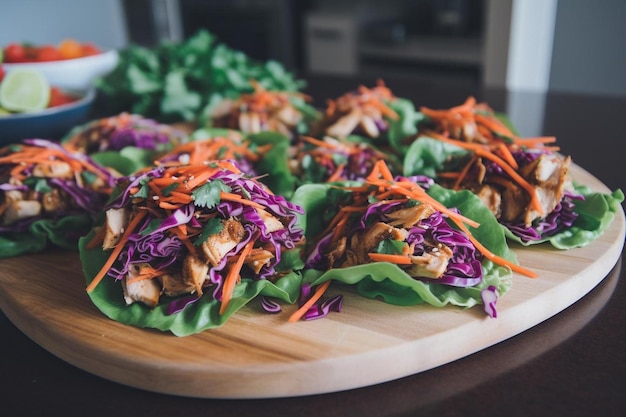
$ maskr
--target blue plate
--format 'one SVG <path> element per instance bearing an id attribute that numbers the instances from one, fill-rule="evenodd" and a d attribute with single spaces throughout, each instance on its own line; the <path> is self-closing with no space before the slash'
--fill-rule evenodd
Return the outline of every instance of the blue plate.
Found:
<path id="1" fill-rule="evenodd" d="M 11 114 L 13 115 L 0 116 L 0 146 L 17 143 L 24 139 L 37 138 L 54 140 L 58 140 L 74 127 L 86 121 L 96 96 L 96 90 L 93 88 L 85 92 L 79 93 L 71 93 L 80 97 L 77 101 L 64 105 L 47 109 L 38 112 Z"/>

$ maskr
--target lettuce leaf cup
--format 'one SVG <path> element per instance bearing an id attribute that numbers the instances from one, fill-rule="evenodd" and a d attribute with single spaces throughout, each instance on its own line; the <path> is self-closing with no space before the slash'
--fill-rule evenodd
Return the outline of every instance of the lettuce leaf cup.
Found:
<path id="1" fill-rule="evenodd" d="M 329 100 L 322 118 L 313 126 L 310 135 L 319 138 L 326 136 L 338 139 L 345 139 L 351 136 L 356 136 L 365 141 L 373 143 L 382 148 L 391 144 L 394 152 L 400 155 L 405 142 L 417 133 L 417 125 L 424 116 L 415 110 L 413 103 L 409 100 L 397 96 L 386 86 L 382 80 L 378 80 L 377 86 L 369 88 L 361 85 L 357 90 L 348 92 L 333 100 Z"/>
<path id="2" fill-rule="evenodd" d="M 442 186 L 452 189 L 467 189 L 475 193 L 494 214 L 509 240 L 527 246 L 546 243 L 563 250 L 586 246 L 600 236 L 610 225 L 624 198 L 622 190 L 616 190 L 611 193 L 600 193 L 572 182 L 568 173 L 570 159 L 548 149 L 517 149 L 510 153 L 519 168 L 513 170 L 510 166 L 505 171 L 506 161 L 495 162 L 484 157 L 477 157 L 474 149 L 460 146 L 453 142 L 423 136 L 412 143 L 404 160 L 403 175 L 423 175 L 433 178 Z M 540 203 L 533 207 L 532 196 L 538 196 Z M 519 184 L 526 184 L 525 189 Z"/>
<path id="3" fill-rule="evenodd" d="M 266 297 L 292 303 L 296 301 L 300 291 L 302 261 L 299 255 L 299 247 L 303 242 L 303 235 L 296 223 L 301 208 L 270 192 L 264 185 L 242 173 L 231 161 L 221 160 L 202 164 L 157 168 L 127 179 L 102 213 L 94 230 L 80 241 L 80 254 L 87 283 L 87 291 L 94 304 L 109 318 L 130 325 L 168 331 L 178 336 L 185 336 L 223 325 L 234 313 L 257 297 L 262 300 Z"/>
<path id="4" fill-rule="evenodd" d="M 170 150 L 175 146 L 187 142 L 187 132 L 167 124 L 163 124 L 138 114 L 124 112 L 114 116 L 102 118 L 90 121 L 71 130 L 61 141 L 63 146 L 73 151 L 84 153 L 90 156 L 101 164 L 114 169 L 122 175 L 130 175 L 138 170 L 152 165 L 153 160 Z"/>
<path id="5" fill-rule="evenodd" d="M 57 143 L 41 139 L 28 139 L 21 143 L 5 146 L 0 151 L 0 258 L 12 257 L 23 254 L 41 252 L 51 245 L 70 250 L 77 250 L 78 239 L 89 231 L 97 215 L 104 206 L 110 195 L 115 184 L 115 180 L 108 170 L 96 163 L 84 154 L 69 152 Z"/>
<path id="6" fill-rule="evenodd" d="M 328 184 L 306 184 L 296 190 L 292 202 L 304 208 L 304 214 L 298 216 L 307 240 L 303 284 L 315 288 L 332 281 L 354 286 L 359 294 L 371 298 L 380 298 L 389 303 L 401 305 L 427 304 L 438 307 L 452 305 L 468 308 L 482 303 L 489 315 L 496 316 L 495 306 L 492 296 L 505 294 L 511 286 L 513 271 L 530 276 L 536 274 L 518 265 L 515 254 L 508 248 L 504 234 L 492 213 L 469 191 L 451 191 L 430 183 L 427 191 L 418 183 L 416 178 L 393 177 L 384 167 L 384 163 L 379 163 L 365 181 Z M 315 318 L 323 314 L 318 307 L 318 315 L 303 310 L 304 317 Z"/>

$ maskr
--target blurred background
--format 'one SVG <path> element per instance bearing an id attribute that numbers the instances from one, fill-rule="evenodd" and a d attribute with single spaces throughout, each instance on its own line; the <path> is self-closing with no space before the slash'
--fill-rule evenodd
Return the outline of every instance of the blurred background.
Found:
<path id="1" fill-rule="evenodd" d="M 2 0 L 3 7 L 0 16 L 0 44 L 25 40 L 34 43 L 55 43 L 68 37 L 94 42 L 104 48 L 122 48 L 132 43 L 150 47 L 164 40 L 180 41 L 204 27 L 224 42 L 258 60 L 276 59 L 303 78 L 326 75 L 352 77 L 410 78 L 471 88 L 489 86 L 538 91 L 550 91 L 610 95 L 626 95 L 626 81 L 623 74 L 626 63 L 626 25 L 626 0 L 399 0 L 230 0 L 28 0 L 14 1 Z"/>

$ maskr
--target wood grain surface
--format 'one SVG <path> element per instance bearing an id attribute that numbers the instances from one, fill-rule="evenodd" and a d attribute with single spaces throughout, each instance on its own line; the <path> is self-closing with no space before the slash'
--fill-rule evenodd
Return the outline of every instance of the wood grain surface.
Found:
<path id="1" fill-rule="evenodd" d="M 296 396 L 338 391 L 376 384 L 414 374 L 454 361 L 521 333 L 561 311 L 581 298 L 606 277 L 621 256 L 625 233 L 624 212 L 620 210 L 608 231 L 587 247 L 563 251 L 544 245 L 528 248 L 513 246 L 521 264 L 537 272 L 539 276 L 534 279 L 515 274 L 512 289 L 498 301 L 498 319 L 487 318 L 481 306 L 468 309 L 423 306 L 401 307 L 363 298 L 341 287 L 341 292 L 345 297 L 343 311 L 319 320 L 288 323 L 287 318 L 292 310 L 289 305 L 282 314 L 268 315 L 252 304 L 236 314 L 223 327 L 187 337 L 177 337 L 168 333 L 131 327 L 109 320 L 91 303 L 86 291 L 78 254 L 58 251 L 0 260 L 0 308 L 19 329 L 38 344 L 60 358 L 88 372 L 119 383 L 155 392 L 201 398 L 267 398 Z M 610 192 L 607 188 L 584 169 L 574 165 L 571 170 L 573 179 L 597 191 Z"/>

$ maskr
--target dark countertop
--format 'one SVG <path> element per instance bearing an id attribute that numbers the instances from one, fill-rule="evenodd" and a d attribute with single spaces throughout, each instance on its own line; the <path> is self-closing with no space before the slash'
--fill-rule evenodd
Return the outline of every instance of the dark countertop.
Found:
<path id="1" fill-rule="evenodd" d="M 412 416 L 416 415 L 451 416 L 622 416 L 626 411 L 626 397 L 622 388 L 626 382 L 626 284 L 621 259 L 611 273 L 591 292 L 564 311 L 523 333 L 489 348 L 435 369 L 388 383 L 342 392 L 295 398 L 256 400 L 220 400 L 183 398 L 148 392 L 124 386 L 87 373 L 57 358 L 33 342 L 0 313 L 0 355 L 2 362 L 0 373 L 0 416 L 30 416 L 47 414 L 105 416 L 134 414 L 155 416 L 266 416 Z M 620 168 L 623 163 L 621 148 L 623 118 L 626 113 L 626 98 L 556 94 L 514 93 L 419 84 L 406 80 L 386 80 L 389 87 L 399 96 L 412 99 L 418 106 L 447 107 L 459 104 L 470 94 L 488 102 L 495 110 L 507 112 L 511 105 L 534 114 L 528 117 L 519 112 L 519 120 L 532 120 L 541 134 L 556 136 L 563 152 L 611 188 L 626 190 L 626 182 Z M 376 80 L 309 78 L 309 88 L 321 100 L 334 97 L 362 83 L 371 85 Z"/>

